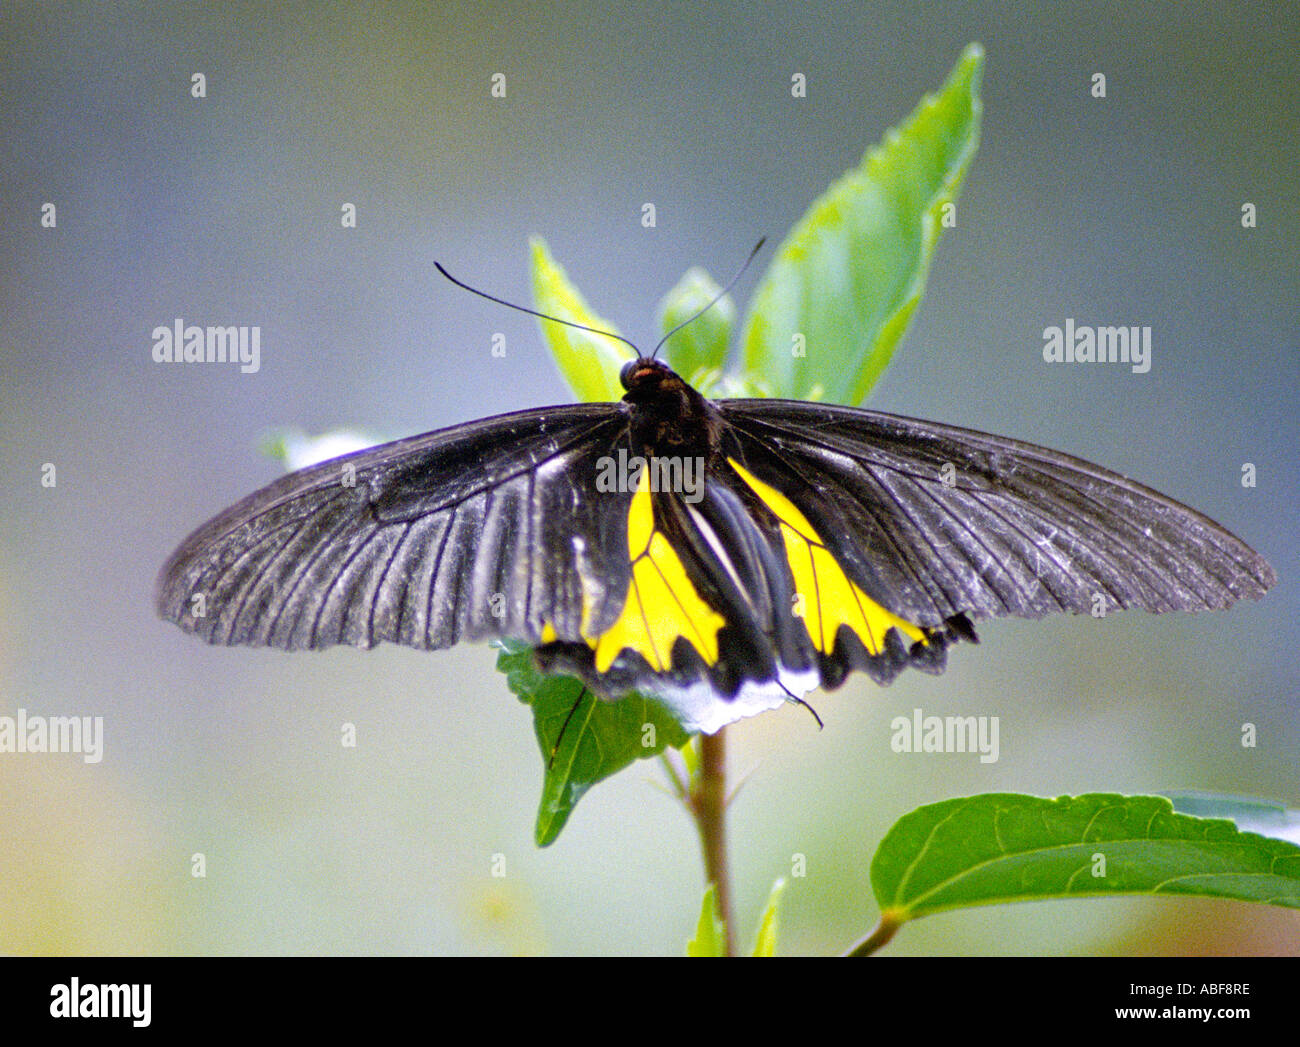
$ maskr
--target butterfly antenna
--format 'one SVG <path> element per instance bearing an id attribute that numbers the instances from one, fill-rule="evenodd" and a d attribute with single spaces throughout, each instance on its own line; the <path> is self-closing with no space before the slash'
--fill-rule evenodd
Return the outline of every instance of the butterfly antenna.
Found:
<path id="1" fill-rule="evenodd" d="M 635 344 L 619 335 L 546 314 L 530 308 L 500 298 L 473 287 L 452 276 L 440 263 L 435 261 L 435 266 L 441 274 L 454 284 L 463 289 L 497 304 L 544 319 L 617 340 L 631 347 L 638 357 L 642 356 L 640 350 Z"/>
<path id="2" fill-rule="evenodd" d="M 812 716 L 820 729 L 824 729 L 824 723 L 811 704 L 807 702 L 802 698 L 796 695 L 785 686 L 778 677 L 776 682 L 786 694 L 791 702 L 805 708 Z"/>
<path id="3" fill-rule="evenodd" d="M 652 360 L 656 355 L 658 351 L 672 336 L 711 308 L 724 296 L 728 293 L 745 272 L 756 255 L 765 243 L 766 237 L 762 237 L 751 251 L 747 259 L 738 271 L 721 291 L 705 306 L 696 313 L 676 326 L 663 337 L 650 355 Z"/>

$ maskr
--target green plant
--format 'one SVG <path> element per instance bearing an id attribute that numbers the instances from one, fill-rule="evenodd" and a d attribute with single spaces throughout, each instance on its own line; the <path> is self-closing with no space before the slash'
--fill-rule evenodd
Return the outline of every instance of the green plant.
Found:
<path id="1" fill-rule="evenodd" d="M 741 326 L 739 371 L 726 370 L 737 308 L 726 295 L 665 344 L 670 365 L 704 395 L 769 396 L 859 404 L 883 372 L 919 303 L 940 232 L 955 219 L 956 200 L 979 141 L 983 50 L 971 44 L 944 85 L 818 199 L 779 245 Z M 1054 798 L 998 793 L 944 800 L 906 813 L 886 832 L 871 864 L 871 884 L 881 914 L 878 926 L 846 951 L 867 956 L 887 943 L 905 922 L 933 913 L 978 905 L 1108 895 L 1171 894 L 1207 896 L 1300 908 L 1300 847 L 1276 836 L 1300 825 L 1300 815 L 1273 803 L 1229 797 L 1092 794 Z M 657 757 L 700 834 L 707 888 L 689 955 L 732 955 L 737 952 L 726 848 L 726 731 L 691 736 L 664 705 L 643 694 L 601 701 L 573 677 L 542 673 L 526 645 L 503 641 L 496 663 L 512 692 L 531 708 L 545 773 L 534 833 L 538 847 L 553 844 L 587 789 L 641 759 Z M 543 320 L 540 327 L 562 373 L 581 400 L 612 401 L 623 396 L 618 376 L 628 350 L 602 335 Z M 538 311 L 617 335 L 616 328 L 593 311 L 539 238 L 531 247 L 534 298 Z M 722 290 L 704 270 L 690 269 L 660 303 L 660 327 L 668 333 L 712 301 Z M 759 922 L 751 953 L 774 955 L 783 881 L 777 880 Z M 286 458 L 293 440 L 285 437 L 278 446 Z"/>
<path id="2" fill-rule="evenodd" d="M 859 404 L 883 373 L 920 300 L 939 234 L 955 215 L 956 198 L 978 145 L 983 50 L 972 44 L 959 59 L 946 84 L 819 198 L 781 244 L 751 303 L 740 337 L 741 371 L 725 370 L 736 308 L 727 296 L 667 344 L 670 365 L 705 394 L 776 396 Z M 1051 799 L 1009 794 L 989 794 L 926 805 L 902 817 L 885 836 L 872 864 L 871 878 L 882 921 L 849 952 L 865 956 L 887 942 L 904 922 L 933 912 L 973 905 L 1079 896 L 1164 893 L 1195 894 L 1300 907 L 1300 846 L 1239 829 L 1232 819 L 1259 826 L 1262 812 L 1285 818 L 1280 809 L 1221 797 L 1201 806 L 1206 818 L 1180 813 L 1167 797 L 1097 794 Z M 725 850 L 725 732 L 689 737 L 668 711 L 648 697 L 632 696 L 617 702 L 598 701 L 576 679 L 539 673 L 527 648 L 505 645 L 497 662 L 512 691 L 531 707 L 546 770 L 535 834 L 539 847 L 553 843 L 585 790 L 641 758 L 661 757 L 676 793 L 699 826 L 708 885 L 690 955 L 729 955 L 736 951 Z M 583 400 L 619 399 L 618 371 L 626 356 L 609 338 L 544 321 L 541 330 L 564 376 Z M 538 310 L 616 334 L 616 328 L 593 312 L 539 239 L 532 246 L 534 296 Z M 721 290 L 706 272 L 692 268 L 661 302 L 660 323 L 665 333 L 700 309 Z M 783 885 L 779 880 L 760 922 L 753 953 L 770 956 L 775 948 L 776 914 Z M 819 351 L 791 352 L 798 337 Z"/>

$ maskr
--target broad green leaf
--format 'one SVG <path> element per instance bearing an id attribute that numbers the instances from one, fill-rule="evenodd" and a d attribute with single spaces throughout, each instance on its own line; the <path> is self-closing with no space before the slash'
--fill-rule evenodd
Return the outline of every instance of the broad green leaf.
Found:
<path id="1" fill-rule="evenodd" d="M 899 922 L 944 910 L 996 903 L 1110 895 L 1167 894 L 1210 896 L 1300 908 L 1300 846 L 1240 830 L 1230 821 L 1177 814 L 1167 797 L 1091 794 L 1053 799 L 1013 794 L 987 794 L 930 804 L 905 815 L 888 831 L 871 865 L 871 879 L 876 899 L 886 917 Z"/>
<path id="2" fill-rule="evenodd" d="M 496 668 L 506 674 L 508 688 L 533 709 L 535 730 L 545 767 L 543 787 L 535 828 L 536 845 L 547 846 L 557 838 L 576 804 L 590 786 L 638 760 L 656 756 L 668 746 L 681 747 L 689 737 L 662 704 L 634 694 L 615 702 L 598 699 L 579 680 L 570 676 L 542 674 L 535 665 L 530 648 L 503 644 Z"/>
<path id="3" fill-rule="evenodd" d="M 775 957 L 778 922 L 778 913 L 780 904 L 786 885 L 784 878 L 779 878 L 774 884 L 766 906 L 761 916 L 752 955 L 756 957 Z"/>
<path id="4" fill-rule="evenodd" d="M 921 297 L 947 204 L 954 203 L 977 147 L 982 106 L 979 92 L 984 50 L 977 44 L 968 45 L 940 93 L 925 97 L 904 124 L 888 132 L 880 145 L 868 150 L 860 166 L 848 172 L 814 203 L 780 246 L 751 303 L 742 338 L 745 374 L 764 377 L 779 395 L 806 399 L 820 385 L 828 401 L 858 405 L 884 370 Z"/>
<path id="5" fill-rule="evenodd" d="M 735 322 L 736 306 L 728 294 L 675 334 L 665 345 L 666 359 L 674 370 L 703 393 L 709 395 L 709 386 L 724 366 L 731 330 Z M 703 268 L 692 267 L 660 303 L 660 329 L 665 335 L 706 307 L 722 289 Z"/>
<path id="6" fill-rule="evenodd" d="M 618 377 L 622 365 L 634 356 L 629 347 L 616 340 L 551 321 L 539 320 L 542 335 L 551 350 L 561 373 L 581 400 L 596 402 L 620 400 L 624 392 Z M 531 242 L 532 277 L 535 307 L 538 311 L 619 335 L 617 327 L 594 313 L 558 263 L 554 261 L 541 237 L 532 237 Z"/>
<path id="7" fill-rule="evenodd" d="M 687 945 L 687 956 L 692 957 L 722 957 L 726 955 L 725 930 L 717 907 L 715 886 L 711 882 L 704 894 L 695 936 Z"/>

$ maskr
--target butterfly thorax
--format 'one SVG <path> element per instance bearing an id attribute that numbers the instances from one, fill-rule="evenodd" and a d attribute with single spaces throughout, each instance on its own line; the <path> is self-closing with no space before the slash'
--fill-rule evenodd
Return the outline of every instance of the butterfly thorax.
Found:
<path id="1" fill-rule="evenodd" d="M 632 407 L 631 425 L 633 438 L 639 449 L 661 454 L 700 456 L 711 461 L 717 453 L 724 423 L 715 406 L 666 365 L 656 360 L 642 357 L 624 366 L 620 378 L 627 392 L 622 399 Z"/>

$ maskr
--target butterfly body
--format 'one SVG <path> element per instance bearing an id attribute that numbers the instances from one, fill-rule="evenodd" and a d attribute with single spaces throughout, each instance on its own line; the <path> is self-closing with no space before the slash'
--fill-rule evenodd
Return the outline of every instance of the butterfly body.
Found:
<path id="1" fill-rule="evenodd" d="M 161 572 L 158 613 L 210 642 L 299 649 L 389 642 L 433 650 L 466 640 L 512 638 L 533 646 L 543 667 L 579 676 L 604 698 L 640 691 L 662 697 L 690 729 L 708 730 L 823 687 L 835 688 L 855 669 L 885 684 L 908 666 L 939 673 L 953 641 L 976 639 L 970 619 L 1141 606 L 1153 611 L 1220 607 L 1264 592 L 1274 580 L 1266 562 L 1227 531 L 1187 507 L 1089 463 L 1017 441 L 858 409 L 781 400 L 708 400 L 662 362 L 641 357 L 624 366 L 622 401 L 546 408 L 499 416 L 361 451 L 284 477 L 215 518 L 184 541 Z"/>

